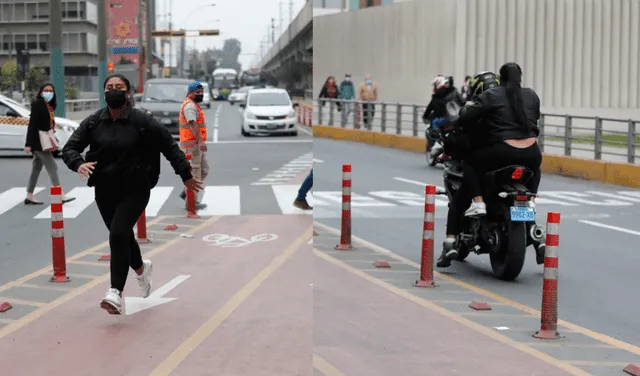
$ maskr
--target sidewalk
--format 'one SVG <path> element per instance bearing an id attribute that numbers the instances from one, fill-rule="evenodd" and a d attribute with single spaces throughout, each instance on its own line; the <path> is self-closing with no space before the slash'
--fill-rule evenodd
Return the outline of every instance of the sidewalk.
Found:
<path id="1" fill-rule="evenodd" d="M 154 263 L 154 291 L 171 290 L 162 296 L 135 300 L 139 293 L 134 278 L 130 277 L 125 293 L 125 315 L 111 317 L 97 305 L 109 284 L 104 282 L 53 308 L 33 322 L 24 322 L 22 327 L 5 335 L 0 330 L 0 361 L 6 374 L 11 376 L 55 374 L 80 375 L 173 375 L 206 376 L 213 374 L 228 375 L 312 375 L 312 333 L 311 246 L 307 244 L 311 236 L 311 219 L 307 216 L 239 216 L 221 218 L 194 234 L 193 238 L 181 239 L 170 248 L 151 257 Z M 277 238 L 270 241 L 256 242 L 237 247 L 212 246 L 210 234 L 222 234 L 249 240 L 257 234 L 276 234 Z M 234 244 L 242 243 L 241 239 L 227 239 Z M 147 304 L 157 306 L 139 311 Z M 172 297 L 174 301 L 161 301 Z"/>

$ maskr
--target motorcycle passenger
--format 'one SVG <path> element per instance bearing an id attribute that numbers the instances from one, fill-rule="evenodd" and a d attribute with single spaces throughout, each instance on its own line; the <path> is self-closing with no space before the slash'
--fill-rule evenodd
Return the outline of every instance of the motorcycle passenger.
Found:
<path id="1" fill-rule="evenodd" d="M 486 215 L 486 205 L 483 200 L 480 182 L 480 177 L 491 171 L 512 165 L 522 165 L 533 171 L 534 175 L 526 184 L 531 193 L 537 193 L 541 177 L 540 170 L 542 159 L 542 154 L 537 141 L 539 133 L 537 122 L 540 117 L 540 101 L 538 95 L 531 88 L 521 88 L 522 70 L 518 64 L 510 62 L 503 65 L 500 69 L 500 86 L 484 92 L 460 111 L 460 124 L 476 123 L 480 119 L 488 135 L 488 143 L 487 147 L 472 152 L 468 162 L 464 166 L 464 179 L 473 196 L 471 205 L 465 213 L 466 216 Z"/>
<path id="2" fill-rule="evenodd" d="M 446 226 L 446 236 L 443 242 L 443 250 L 437 262 L 437 267 L 449 267 L 452 261 L 458 257 L 458 251 L 456 247 L 456 237 L 462 232 L 461 223 L 461 218 L 465 208 L 465 203 L 472 199 L 470 188 L 463 184 L 456 192 L 452 198 L 448 210 Z M 451 134 L 451 142 L 445 142 L 446 148 L 446 152 L 457 160 L 463 165 L 473 151 L 479 150 L 487 145 L 487 137 L 479 121 L 477 124 L 468 124 L 462 128 L 458 122 L 455 132 Z M 494 72 L 480 72 L 471 79 L 468 86 L 468 100 L 474 100 L 481 94 L 487 90 L 499 86 L 499 81 Z M 453 148 L 456 150 L 449 150 Z"/>
<path id="3" fill-rule="evenodd" d="M 450 116 L 447 106 L 450 102 L 460 107 L 465 104 L 459 93 L 453 85 L 451 77 L 437 76 L 432 82 L 434 86 L 434 93 L 432 94 L 432 98 L 425 111 L 422 117 L 424 122 L 428 123 L 430 118 L 431 127 L 430 132 L 427 133 L 428 142 L 427 151 L 429 151 L 434 143 L 435 139 L 432 132 L 448 120 Z"/>

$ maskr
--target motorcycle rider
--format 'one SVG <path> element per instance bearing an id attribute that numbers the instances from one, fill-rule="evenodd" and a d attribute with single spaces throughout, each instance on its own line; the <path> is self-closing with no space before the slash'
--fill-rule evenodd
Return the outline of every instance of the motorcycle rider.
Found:
<path id="1" fill-rule="evenodd" d="M 447 109 L 447 105 L 452 103 L 459 107 L 463 106 L 464 102 L 460 94 L 453 85 L 452 78 L 439 75 L 432 82 L 434 89 L 431 100 L 426 109 L 422 117 L 424 122 L 428 123 L 430 118 L 431 128 L 435 130 L 447 121 L 451 115 Z M 431 136 L 431 132 L 427 132 L 427 138 L 428 140 L 427 151 L 429 151 L 436 140 Z"/>
<path id="2" fill-rule="evenodd" d="M 443 250 L 437 262 L 437 267 L 448 267 L 458 256 L 458 251 L 456 248 L 456 240 L 457 236 L 462 230 L 460 227 L 460 220 L 465 208 L 464 203 L 471 199 L 471 192 L 468 187 L 463 184 L 456 192 L 452 198 L 449 206 L 446 225 L 446 236 L 443 242 Z M 477 150 L 485 146 L 487 138 L 482 129 L 480 124 L 469 124 L 462 128 L 458 122 L 456 131 L 449 136 L 455 139 L 450 142 L 445 141 L 446 145 L 446 152 L 460 163 L 463 164 L 473 150 Z M 480 72 L 471 79 L 468 86 L 468 90 L 469 100 L 473 100 L 485 91 L 495 87 L 499 86 L 499 81 L 494 72 Z M 449 150 L 451 146 L 456 150 Z"/>

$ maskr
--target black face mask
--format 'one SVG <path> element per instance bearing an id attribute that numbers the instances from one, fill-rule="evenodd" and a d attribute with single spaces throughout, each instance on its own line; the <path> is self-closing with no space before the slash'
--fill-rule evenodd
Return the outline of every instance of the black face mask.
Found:
<path id="1" fill-rule="evenodd" d="M 203 94 L 197 94 L 199 95 L 195 95 L 194 101 L 197 103 L 201 103 L 203 100 Z"/>
<path id="2" fill-rule="evenodd" d="M 125 105 L 127 101 L 126 92 L 121 90 L 110 90 L 105 92 L 105 100 L 108 106 L 112 109 L 120 109 Z"/>

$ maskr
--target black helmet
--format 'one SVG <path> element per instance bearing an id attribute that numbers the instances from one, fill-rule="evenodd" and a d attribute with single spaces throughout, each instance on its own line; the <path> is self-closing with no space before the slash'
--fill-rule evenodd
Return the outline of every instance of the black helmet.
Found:
<path id="1" fill-rule="evenodd" d="M 479 73 L 474 76 L 469 84 L 470 94 L 472 98 L 477 96 L 481 94 L 485 91 L 495 87 L 499 87 L 499 80 L 498 76 L 494 73 L 489 71 L 485 71 Z"/>

